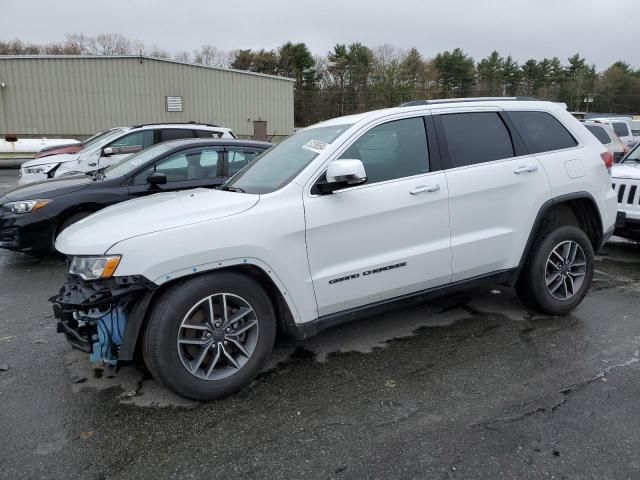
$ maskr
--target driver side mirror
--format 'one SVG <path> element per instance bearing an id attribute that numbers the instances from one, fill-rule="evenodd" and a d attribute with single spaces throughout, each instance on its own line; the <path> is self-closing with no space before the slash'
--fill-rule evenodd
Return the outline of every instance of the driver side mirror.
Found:
<path id="1" fill-rule="evenodd" d="M 152 187 L 158 187 L 159 185 L 166 184 L 167 182 L 167 178 L 166 174 L 158 172 L 152 172 L 147 178 L 147 183 Z"/>
<path id="2" fill-rule="evenodd" d="M 326 173 L 326 181 L 317 184 L 318 189 L 321 193 L 326 194 L 348 187 L 365 183 L 367 180 L 366 172 L 362 161 L 358 159 L 339 159 L 331 162 L 328 166 Z"/>
<path id="3" fill-rule="evenodd" d="M 103 156 L 107 157 L 112 155 L 115 153 L 113 148 L 111 147 L 105 147 L 102 152 Z"/>

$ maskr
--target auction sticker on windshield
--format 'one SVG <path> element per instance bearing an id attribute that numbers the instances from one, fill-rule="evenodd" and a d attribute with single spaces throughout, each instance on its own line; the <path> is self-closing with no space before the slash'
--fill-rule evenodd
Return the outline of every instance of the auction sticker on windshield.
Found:
<path id="1" fill-rule="evenodd" d="M 310 141 L 303 145 L 302 148 L 308 150 L 312 151 L 316 153 L 321 153 L 328 145 L 328 144 L 319 140 L 310 140 Z"/>

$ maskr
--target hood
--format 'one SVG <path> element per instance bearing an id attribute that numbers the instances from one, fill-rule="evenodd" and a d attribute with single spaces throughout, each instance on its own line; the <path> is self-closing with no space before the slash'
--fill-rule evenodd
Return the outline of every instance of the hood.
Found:
<path id="1" fill-rule="evenodd" d="M 46 199 L 80 190 L 93 183 L 91 177 L 85 175 L 64 177 L 58 179 L 52 179 L 17 187 L 7 192 L 0 202 L 36 199 Z"/>
<path id="2" fill-rule="evenodd" d="M 114 244 L 127 239 L 155 232 L 179 227 L 190 224 L 209 221 L 237 214 L 249 209 L 258 203 L 260 196 L 200 188 L 199 189 L 157 194 L 117 204 L 104 209 L 74 224 L 62 232 L 56 240 L 56 250 L 68 255 L 93 255 L 106 253 Z"/>
<path id="3" fill-rule="evenodd" d="M 614 164 L 612 168 L 612 178 L 627 178 L 636 179 L 640 180 L 640 163 L 626 162 L 622 164 Z"/>
<path id="4" fill-rule="evenodd" d="M 25 162 L 21 164 L 21 168 L 30 167 L 36 166 L 44 164 L 57 163 L 62 163 L 72 161 L 78 159 L 78 154 L 68 154 L 59 154 L 49 155 L 31 160 Z"/>

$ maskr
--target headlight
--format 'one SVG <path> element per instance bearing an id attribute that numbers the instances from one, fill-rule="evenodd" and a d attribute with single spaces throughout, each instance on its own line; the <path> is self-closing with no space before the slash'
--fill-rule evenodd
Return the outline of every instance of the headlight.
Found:
<path id="1" fill-rule="evenodd" d="M 9 202 L 4 204 L 3 207 L 9 210 L 15 214 L 22 214 L 36 211 L 43 207 L 52 201 L 49 199 L 39 199 L 35 200 L 30 200 Z"/>
<path id="2" fill-rule="evenodd" d="M 21 170 L 26 174 L 31 174 L 48 173 L 57 167 L 60 163 L 47 163 L 49 164 L 44 164 L 28 167 L 23 167 Z"/>
<path id="3" fill-rule="evenodd" d="M 79 276 L 85 280 L 94 280 L 102 278 L 110 278 L 115 271 L 122 257 L 118 256 L 90 257 L 73 257 L 69 271 L 70 274 L 74 274 Z"/>

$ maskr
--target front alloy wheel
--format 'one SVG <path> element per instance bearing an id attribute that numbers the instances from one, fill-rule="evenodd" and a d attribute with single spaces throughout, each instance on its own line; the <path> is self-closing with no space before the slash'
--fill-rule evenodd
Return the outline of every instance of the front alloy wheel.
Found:
<path id="1" fill-rule="evenodd" d="M 179 395 L 196 400 L 211 400 L 229 395 L 247 386 L 263 367 L 273 347 L 276 331 L 276 320 L 272 304 L 264 288 L 252 278 L 236 272 L 217 272 L 195 276 L 186 280 L 179 281 L 165 290 L 152 305 L 141 344 L 143 356 L 148 369 L 157 380 Z"/>
<path id="2" fill-rule="evenodd" d="M 183 366 L 191 375 L 204 380 L 219 380 L 231 376 L 244 366 L 254 353 L 257 344 L 259 333 L 258 319 L 254 310 L 244 298 L 230 293 L 219 293 L 203 299 L 194 305 L 185 316 L 180 326 L 177 342 L 177 349 Z"/>

